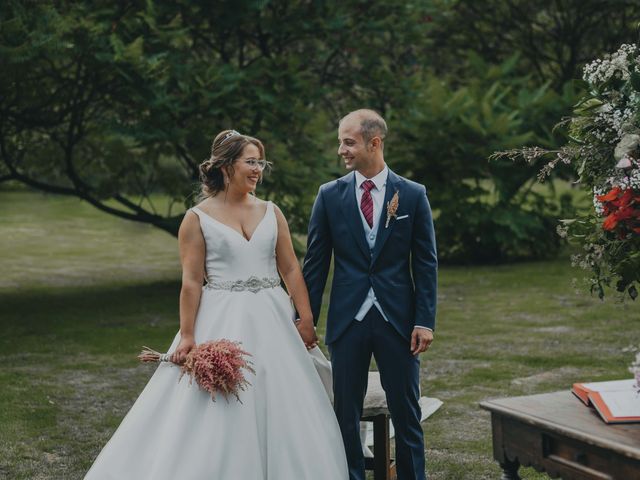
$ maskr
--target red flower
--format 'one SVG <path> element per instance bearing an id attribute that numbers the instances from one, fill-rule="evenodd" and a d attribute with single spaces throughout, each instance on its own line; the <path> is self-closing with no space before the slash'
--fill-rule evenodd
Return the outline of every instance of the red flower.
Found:
<path id="1" fill-rule="evenodd" d="M 600 195 L 596 198 L 601 202 L 609 202 L 614 200 L 618 198 L 618 195 L 621 191 L 620 187 L 614 187 L 611 191 L 604 195 Z"/>
<path id="2" fill-rule="evenodd" d="M 640 205 L 640 195 L 637 195 L 632 188 L 624 189 L 617 187 L 613 187 L 608 193 L 595 197 L 602 203 L 603 213 L 606 217 L 602 224 L 602 228 L 607 231 L 612 231 L 621 225 L 622 229 L 617 232 L 622 238 L 629 232 L 639 233 L 640 227 L 637 225 L 640 220 L 640 209 L 636 208 Z"/>
<path id="3" fill-rule="evenodd" d="M 634 209 L 628 206 L 624 206 L 623 208 L 620 208 L 616 214 L 617 218 L 619 221 L 628 219 L 633 218 L 634 214 Z"/>
<path id="4" fill-rule="evenodd" d="M 633 191 L 630 189 L 626 189 L 628 190 L 625 190 L 621 197 L 619 197 L 617 201 L 615 200 L 611 203 L 622 208 L 625 207 L 631 203 L 633 199 Z"/>
<path id="5" fill-rule="evenodd" d="M 603 223 L 603 228 L 604 230 L 609 231 L 614 230 L 618 223 L 618 219 L 616 215 L 616 213 L 611 213 L 611 214 L 607 216 Z"/>

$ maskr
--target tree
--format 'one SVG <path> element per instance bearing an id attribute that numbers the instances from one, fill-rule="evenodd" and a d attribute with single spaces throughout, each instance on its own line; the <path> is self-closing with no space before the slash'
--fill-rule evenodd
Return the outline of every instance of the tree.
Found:
<path id="1" fill-rule="evenodd" d="M 80 197 L 103 211 L 131 220 L 148 223 L 176 235 L 185 207 L 191 206 L 197 193 L 199 163 L 208 156 L 211 139 L 221 129 L 234 128 L 262 139 L 276 168 L 260 188 L 260 195 L 276 201 L 286 213 L 294 232 L 303 232 L 318 184 L 344 173 L 335 153 L 336 121 L 347 111 L 365 106 L 380 110 L 391 126 L 389 163 L 403 173 L 430 186 L 438 226 L 443 258 L 471 260 L 535 256 L 552 251 L 558 240 L 548 234 L 557 212 L 530 188 L 538 168 L 486 162 L 489 154 L 525 141 L 554 147 L 558 140 L 548 129 L 567 112 L 575 96 L 569 82 L 592 49 L 603 49 L 630 33 L 631 1 L 609 2 L 562 0 L 556 2 L 492 1 L 489 7 L 464 0 L 364 2 L 360 0 L 247 0 L 208 2 L 200 0 L 104 2 L 9 1 L 0 6 L 0 58 L 6 71 L 0 78 L 0 181 L 17 181 L 38 189 Z"/>
<path id="2" fill-rule="evenodd" d="M 522 59 L 519 68 L 521 74 L 531 73 L 539 85 L 549 81 L 556 91 L 561 91 L 566 83 L 581 76 L 581 68 L 596 55 L 615 50 L 622 43 L 636 41 L 638 28 L 637 4 L 636 0 L 617 0 L 611 1 L 587 0 L 492 0 L 481 2 L 470 0 L 443 0 L 432 33 L 434 44 L 429 53 L 436 56 L 432 64 L 441 72 L 451 72 L 451 59 L 457 59 L 456 65 L 463 71 L 469 52 L 473 52 L 490 64 L 499 64 L 518 52 Z"/>
<path id="3" fill-rule="evenodd" d="M 415 20 L 422 10 L 411 3 L 397 1 L 371 7 L 361 2 L 278 2 L 244 0 L 219 3 L 215 9 L 205 1 L 132 2 L 96 7 L 84 2 L 66 4 L 9 2 L 3 5 L 0 51 L 8 72 L 0 81 L 0 152 L 2 159 L 0 181 L 16 180 L 37 189 L 80 197 L 103 211 L 128 219 L 149 223 L 175 235 L 183 214 L 172 214 L 172 205 L 192 203 L 200 161 L 206 157 L 210 140 L 217 131 L 231 127 L 264 139 L 277 173 L 265 181 L 264 194 L 277 200 L 288 214 L 294 230 L 302 230 L 319 177 L 326 177 L 332 164 L 324 147 L 327 137 L 317 134 L 318 129 L 331 132 L 344 104 L 374 104 L 385 111 L 415 69 L 406 56 L 411 40 L 422 36 L 425 26 Z M 154 202 L 154 195 L 165 195 L 171 200 L 163 211 Z"/>

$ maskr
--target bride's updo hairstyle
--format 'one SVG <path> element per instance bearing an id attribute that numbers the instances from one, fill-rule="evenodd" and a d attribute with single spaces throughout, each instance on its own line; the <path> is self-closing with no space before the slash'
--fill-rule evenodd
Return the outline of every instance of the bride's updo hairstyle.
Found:
<path id="1" fill-rule="evenodd" d="M 223 169 L 227 170 L 230 177 L 234 175 L 233 163 L 240 157 L 245 146 L 252 144 L 256 146 L 259 150 L 261 159 L 265 159 L 265 152 L 264 147 L 261 141 L 255 138 L 241 134 L 234 130 L 224 130 L 217 135 L 214 140 L 211 149 L 211 156 L 199 165 L 200 174 L 200 179 L 202 183 L 202 197 L 210 197 L 214 196 L 221 191 L 225 191 L 225 181 Z"/>

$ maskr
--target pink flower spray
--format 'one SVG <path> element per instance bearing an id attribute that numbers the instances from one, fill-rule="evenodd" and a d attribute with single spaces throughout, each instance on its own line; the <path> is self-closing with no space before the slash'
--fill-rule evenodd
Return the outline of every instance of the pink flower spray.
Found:
<path id="1" fill-rule="evenodd" d="M 216 392 L 221 394 L 228 400 L 228 395 L 233 395 L 241 403 L 239 394 L 252 384 L 244 377 L 243 369 L 254 374 L 253 363 L 245 357 L 252 356 L 241 348 L 241 343 L 225 339 L 212 341 L 208 341 L 195 346 L 188 354 L 184 363 L 181 367 L 180 380 L 186 373 L 190 378 L 190 383 L 194 380 L 204 390 L 210 393 L 212 400 L 215 401 Z M 137 357 L 143 362 L 155 362 L 170 361 L 170 355 L 160 353 L 147 347 L 143 347 L 143 352 Z"/>

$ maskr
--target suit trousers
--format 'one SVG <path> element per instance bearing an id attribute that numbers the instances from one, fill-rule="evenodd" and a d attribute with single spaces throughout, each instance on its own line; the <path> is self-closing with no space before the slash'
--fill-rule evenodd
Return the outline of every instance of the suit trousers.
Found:
<path id="1" fill-rule="evenodd" d="M 354 320 L 340 337 L 329 345 L 333 374 L 334 408 L 340 427 L 346 451 L 350 480 L 365 480 L 364 458 L 359 435 L 359 427 L 367 385 L 371 355 L 375 358 L 395 431 L 397 480 L 425 480 L 424 440 L 420 421 L 421 413 L 419 403 L 419 358 L 411 354 L 409 342 L 398 333 L 395 328 L 384 319 L 374 305 L 361 321 Z"/>

